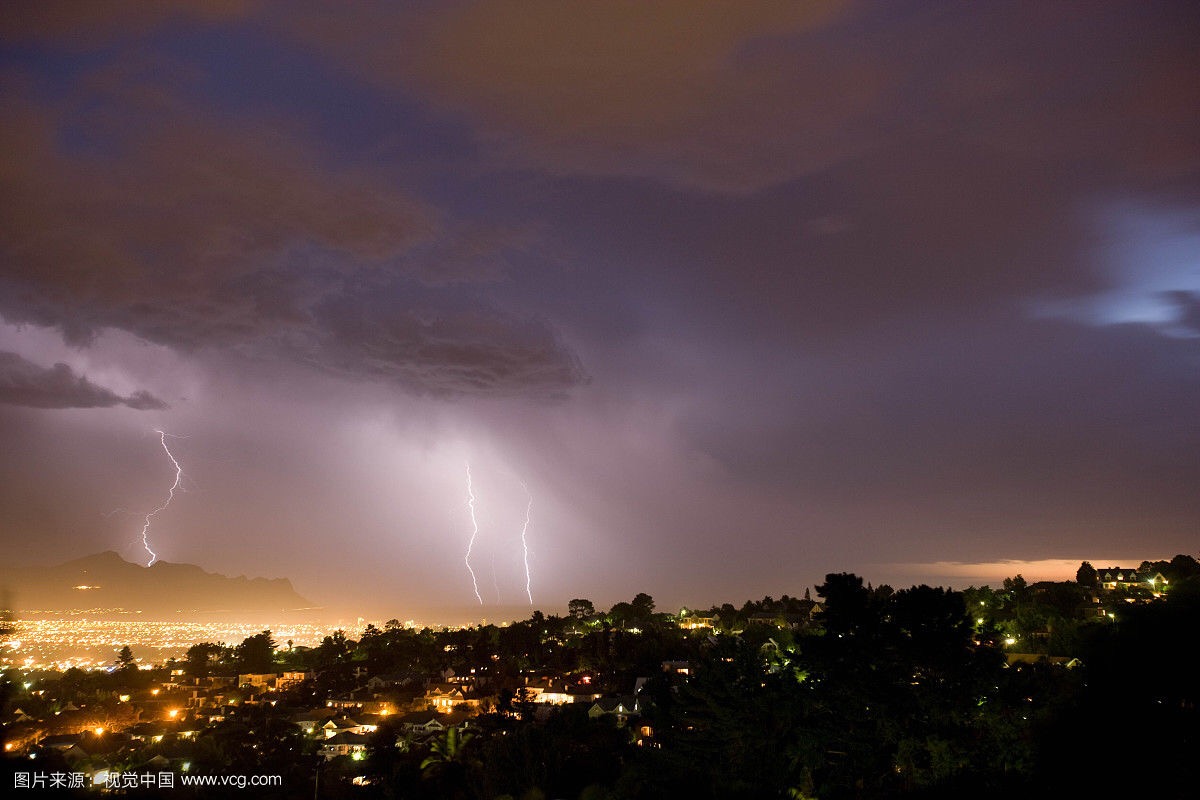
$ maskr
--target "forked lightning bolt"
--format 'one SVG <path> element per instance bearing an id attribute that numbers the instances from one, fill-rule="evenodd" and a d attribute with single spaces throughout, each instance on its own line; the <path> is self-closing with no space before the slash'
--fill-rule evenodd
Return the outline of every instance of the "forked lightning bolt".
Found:
<path id="1" fill-rule="evenodd" d="M 529 551 L 527 539 L 527 532 L 531 520 L 532 496 L 526 484 L 522 481 L 522 485 L 525 489 L 528 499 L 524 524 L 521 531 L 521 538 L 523 550 L 523 557 L 526 581 L 525 586 L 527 596 L 531 605 L 533 604 L 531 589 L 531 579 L 529 563 Z"/>
<path id="2" fill-rule="evenodd" d="M 175 479 L 170 488 L 168 496 L 164 503 L 145 515 L 145 522 L 142 532 L 142 543 L 150 558 L 147 567 L 152 566 L 157 559 L 157 555 L 151 548 L 148 542 L 148 533 L 153 517 L 168 507 L 173 499 L 176 490 L 180 485 L 182 477 L 182 468 L 170 451 L 166 442 L 167 434 L 161 430 L 154 430 L 159 434 L 162 447 L 175 468 Z"/>
<path id="3" fill-rule="evenodd" d="M 466 467 L 468 506 L 473 529 L 464 558 L 464 562 L 471 576 L 474 593 L 479 603 L 483 605 L 475 574 L 470 562 L 471 553 L 479 530 L 475 513 L 475 497 L 473 489 L 469 462 Z"/>

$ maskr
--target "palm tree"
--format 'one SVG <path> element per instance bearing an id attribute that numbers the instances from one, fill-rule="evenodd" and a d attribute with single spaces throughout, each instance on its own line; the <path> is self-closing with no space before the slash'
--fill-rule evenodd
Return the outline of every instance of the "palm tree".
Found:
<path id="1" fill-rule="evenodd" d="M 429 754 L 421 763 L 422 778 L 437 782 L 440 796 L 449 797 L 456 796 L 465 791 L 469 769 L 473 762 L 466 748 L 475 735 L 471 733 L 460 733 L 456 727 L 449 727 L 441 738 L 433 743 Z"/>

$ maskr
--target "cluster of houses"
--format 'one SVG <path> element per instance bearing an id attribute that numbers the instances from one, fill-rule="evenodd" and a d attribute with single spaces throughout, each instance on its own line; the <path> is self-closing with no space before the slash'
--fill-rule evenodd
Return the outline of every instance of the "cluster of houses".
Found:
<path id="1" fill-rule="evenodd" d="M 1079 616 L 1083 618 L 1113 618 L 1119 605 L 1144 603 L 1162 597 L 1170 583 L 1160 572 L 1115 566 L 1097 569 L 1097 586 L 1087 594 L 1086 601 L 1079 607 Z"/>
<path id="2" fill-rule="evenodd" d="M 591 676 L 581 675 L 573 682 L 546 676 L 525 676 L 516 686 L 498 688 L 495 683 L 469 675 L 459 677 L 449 669 L 440 676 L 441 680 L 428 682 L 420 692 L 404 691 L 411 683 L 411 676 L 385 675 L 370 678 L 361 689 L 326 701 L 325 707 L 298 712 L 292 718 L 306 733 L 323 738 L 318 749 L 326 759 L 347 756 L 361 758 L 367 747 L 369 737 L 387 720 L 398 733 L 397 746 L 403 749 L 441 734 L 451 727 L 470 727 L 473 716 L 500 710 L 500 692 L 507 692 L 509 713 L 544 716 L 552 706 L 581 703 L 586 705 L 590 718 L 609 716 L 622 728 L 642 715 L 638 696 L 647 679 L 638 679 L 629 695 L 606 697 L 590 688 Z M 653 734 L 649 726 L 641 725 L 634 731 L 640 741 Z M 686 662 L 664 662 L 664 670 L 675 672 L 675 665 L 684 664 L 682 674 L 687 675 Z"/>
<path id="3" fill-rule="evenodd" d="M 187 678 L 181 670 L 172 670 L 166 680 L 136 693 L 97 697 L 92 707 L 67 704 L 48 719 L 38 719 L 17 708 L 4 723 L 7 751 L 33 758 L 52 750 L 70 766 L 91 775 L 154 745 L 178 745 L 157 751 L 184 752 L 207 727 L 221 723 L 244 707 L 265 704 L 280 707 L 305 734 L 315 740 L 318 753 L 327 760 L 343 757 L 362 760 L 374 733 L 385 726 L 397 733 L 396 746 L 402 749 L 441 735 L 450 727 L 469 727 L 477 714 L 501 711 L 522 715 L 545 716 L 553 706 L 584 703 L 591 718 L 610 717 L 641 743 L 653 734 L 649 726 L 639 724 L 642 708 L 638 697 L 647 679 L 638 679 L 627 696 L 607 697 L 594 690 L 590 674 L 570 678 L 531 674 L 508 684 L 470 674 L 461 676 L 448 669 L 428 680 L 412 674 L 357 675 L 361 686 L 346 694 L 330 697 L 317 707 L 288 707 L 285 691 L 305 684 L 313 675 L 305 671 Z M 165 760 L 160 754 L 146 763 L 154 768 L 187 771 L 191 765 L 185 756 Z M 688 662 L 663 662 L 664 672 L 687 679 Z"/>
<path id="4" fill-rule="evenodd" d="M 1153 571 L 1144 572 L 1139 569 L 1131 569 L 1119 567 L 1108 567 L 1097 571 L 1097 575 L 1100 586 L 1105 591 L 1114 592 L 1118 591 L 1131 592 L 1138 590 L 1144 590 L 1154 597 L 1160 597 L 1170 582 L 1164 578 L 1161 572 Z"/>

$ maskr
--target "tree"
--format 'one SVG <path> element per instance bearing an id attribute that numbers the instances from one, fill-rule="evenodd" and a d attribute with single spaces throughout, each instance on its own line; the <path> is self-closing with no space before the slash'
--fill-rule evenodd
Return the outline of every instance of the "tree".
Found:
<path id="1" fill-rule="evenodd" d="M 828 633 L 835 635 L 840 634 L 852 633 L 869 624 L 870 618 L 869 610 L 871 593 L 864 587 L 862 578 L 852 573 L 826 574 L 825 583 L 817 587 L 817 593 L 824 601 L 820 621 Z"/>
<path id="2" fill-rule="evenodd" d="M 1191 577 L 1200 575 L 1200 563 L 1198 563 L 1196 558 L 1183 554 L 1177 554 L 1169 563 L 1169 569 L 1164 571 L 1169 580 L 1177 581 L 1181 581 Z"/>
<path id="3" fill-rule="evenodd" d="M 1098 583 L 1098 571 L 1087 561 L 1083 561 L 1076 574 L 1076 582 L 1082 586 L 1087 587 L 1095 587 Z"/>
<path id="4" fill-rule="evenodd" d="M 126 645 L 121 649 L 115 662 L 114 662 L 120 671 L 125 672 L 132 671 L 137 669 L 137 665 L 130 646 Z"/>
<path id="5" fill-rule="evenodd" d="M 595 609 L 593 604 L 590 600 L 584 599 L 571 599 L 568 604 L 568 612 L 571 617 L 577 620 L 583 620 L 591 617 L 595 615 Z"/>
<path id="6" fill-rule="evenodd" d="M 277 643 L 272 639 L 271 630 L 265 630 L 260 633 L 247 638 L 236 648 L 235 653 L 240 671 L 246 673 L 267 673 L 272 671 L 274 666 L 274 651 Z"/>
<path id="7" fill-rule="evenodd" d="M 1014 578 L 1005 578 L 1003 582 L 1003 588 L 1008 597 L 1009 602 L 1014 609 L 1018 610 L 1025 605 L 1030 598 L 1030 591 L 1027 582 L 1019 572 Z"/>
<path id="8" fill-rule="evenodd" d="M 225 650 L 222 645 L 205 642 L 194 645 L 187 650 L 185 658 L 186 662 L 185 672 L 194 677 L 207 677 L 213 662 L 221 657 Z"/>
<path id="9" fill-rule="evenodd" d="M 434 741 L 431 746 L 429 755 L 422 761 L 420 768 L 423 778 L 433 782 L 437 796 L 456 797 L 468 795 L 467 789 L 470 771 L 476 764 L 467 747 L 474 736 L 473 732 L 461 733 L 456 727 L 450 727 L 440 739 Z"/>
<path id="10" fill-rule="evenodd" d="M 647 619 L 654 613 L 655 607 L 655 603 L 652 597 L 645 593 L 638 593 L 632 601 L 631 605 L 636 619 L 643 620 Z"/>

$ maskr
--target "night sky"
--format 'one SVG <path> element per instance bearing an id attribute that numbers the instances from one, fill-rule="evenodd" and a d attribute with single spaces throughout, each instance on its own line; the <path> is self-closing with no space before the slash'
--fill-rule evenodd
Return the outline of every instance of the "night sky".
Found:
<path id="1" fill-rule="evenodd" d="M 1117 564 L 1198 552 L 1200 528 L 1200 11 L 1198 3 L 561 3 L 227 3 L 6 3 L 0 14 L 0 539 L 11 561 L 46 564 L 109 549 L 143 564 L 142 516 L 163 502 L 175 474 L 154 430 L 161 429 L 185 472 L 181 495 L 153 520 L 150 539 L 160 558 L 234 575 L 287 576 L 315 602 L 411 617 L 526 603 L 520 530 L 531 498 L 528 540 L 534 602 L 561 613 L 572 596 L 607 605 L 646 590 L 665 608 L 801 592 L 829 571 L 855 571 L 876 582 L 995 583 L 1005 575 L 1072 577 L 1079 560 Z M 478 608 L 467 569 L 467 463 L 472 467 L 479 532 L 471 558 L 486 606 Z"/>

